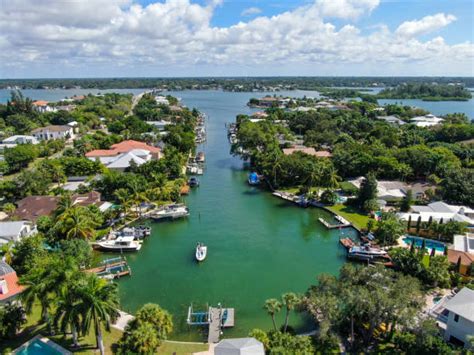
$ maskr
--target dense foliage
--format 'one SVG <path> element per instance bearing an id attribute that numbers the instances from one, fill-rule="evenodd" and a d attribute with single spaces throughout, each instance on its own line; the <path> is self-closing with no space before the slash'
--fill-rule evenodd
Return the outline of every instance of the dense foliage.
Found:
<path id="1" fill-rule="evenodd" d="M 400 99 L 420 99 L 428 101 L 459 100 L 467 100 L 472 98 L 472 94 L 462 85 L 443 85 L 424 83 L 410 83 L 397 86 L 393 88 L 388 88 L 383 90 L 377 95 L 379 98 Z"/>

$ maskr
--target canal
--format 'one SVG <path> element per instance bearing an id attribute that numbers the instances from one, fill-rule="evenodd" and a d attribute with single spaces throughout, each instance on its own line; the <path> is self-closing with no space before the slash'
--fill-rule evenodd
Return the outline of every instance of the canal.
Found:
<path id="1" fill-rule="evenodd" d="M 290 291 L 303 293 L 321 272 L 336 273 L 345 260 L 345 251 L 338 245 L 339 230 L 328 231 L 318 221 L 319 216 L 328 216 L 325 211 L 313 208 L 301 209 L 246 184 L 247 172 L 243 171 L 240 159 L 231 155 L 226 133 L 225 122 L 234 122 L 236 114 L 252 112 L 245 104 L 253 94 L 201 91 L 174 93 L 189 107 L 196 107 L 207 115 L 207 142 L 199 148 L 206 153 L 206 173 L 200 177 L 200 187 L 192 190 L 186 201 L 191 213 L 188 219 L 174 222 L 152 223 L 152 234 L 145 242 L 140 252 L 127 256 L 133 272 L 132 276 L 118 281 L 123 309 L 132 313 L 147 302 L 157 303 L 172 313 L 175 330 L 171 338 L 182 340 L 200 340 L 205 338 L 198 330 L 189 328 L 186 322 L 187 309 L 192 302 L 195 309 L 219 303 L 236 309 L 235 328 L 225 331 L 224 336 L 244 336 L 253 328 L 270 329 L 272 320 L 261 307 L 267 298 L 279 298 L 282 293 Z M 208 257 L 203 263 L 197 264 L 194 259 L 195 244 L 203 241 L 208 247 Z M 308 322 L 296 313 L 290 320 L 291 325 L 300 330 L 308 329 Z M 346 235 L 355 235 L 355 231 L 349 229 L 342 232 Z M 300 92 L 288 92 L 294 96 L 309 94 Z M 283 311 L 279 318 L 283 321 Z"/>

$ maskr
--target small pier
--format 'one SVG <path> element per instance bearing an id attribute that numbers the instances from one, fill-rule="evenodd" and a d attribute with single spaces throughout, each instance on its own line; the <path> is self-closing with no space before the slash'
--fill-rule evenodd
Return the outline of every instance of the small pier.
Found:
<path id="1" fill-rule="evenodd" d="M 187 321 L 188 325 L 203 326 L 208 326 L 208 343 L 215 343 L 219 342 L 220 336 L 222 333 L 222 329 L 232 327 L 234 326 L 234 316 L 235 312 L 234 308 L 222 308 L 219 304 L 219 307 L 208 307 L 208 310 L 199 312 L 194 311 L 191 305 L 188 309 L 188 314 Z"/>
<path id="2" fill-rule="evenodd" d="M 90 273 L 95 273 L 98 277 L 108 279 L 116 279 L 124 276 L 131 275 L 131 270 L 125 258 L 126 257 L 116 257 L 118 258 L 113 258 L 102 261 L 100 266 L 90 269 L 84 271 Z"/>

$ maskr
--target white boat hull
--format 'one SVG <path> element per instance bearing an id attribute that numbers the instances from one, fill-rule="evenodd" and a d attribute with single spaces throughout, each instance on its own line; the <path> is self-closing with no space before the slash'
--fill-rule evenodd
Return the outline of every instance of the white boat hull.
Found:
<path id="1" fill-rule="evenodd" d="M 207 248 L 206 246 L 196 247 L 196 260 L 200 262 L 205 260 L 205 259 L 207 255 Z"/>

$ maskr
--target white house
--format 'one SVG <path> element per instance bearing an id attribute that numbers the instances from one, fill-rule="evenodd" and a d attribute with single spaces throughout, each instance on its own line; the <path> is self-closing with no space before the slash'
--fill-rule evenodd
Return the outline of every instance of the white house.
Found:
<path id="1" fill-rule="evenodd" d="M 0 246 L 9 243 L 10 241 L 17 242 L 21 240 L 24 237 L 31 235 L 35 230 L 31 222 L 27 221 L 2 221 L 0 224 Z"/>
<path id="2" fill-rule="evenodd" d="M 74 138 L 74 128 L 70 126 L 66 125 L 49 125 L 49 126 L 38 128 L 32 131 L 32 135 L 39 140 L 63 139 L 67 139 Z"/>
<path id="3" fill-rule="evenodd" d="M 166 126 L 169 125 L 174 125 L 175 123 L 168 121 L 161 120 L 159 121 L 146 121 L 146 123 L 153 126 L 159 130 L 160 131 L 164 131 Z"/>
<path id="4" fill-rule="evenodd" d="M 454 344 L 462 345 L 467 349 L 470 345 L 468 337 L 474 335 L 474 291 L 466 287 L 445 303 L 444 308 L 449 311 L 447 316 L 446 327 L 444 334 L 444 339 Z"/>
<path id="5" fill-rule="evenodd" d="M 157 96 L 155 96 L 156 103 L 159 104 L 167 105 L 167 106 L 169 105 L 169 101 L 168 100 L 165 96 L 159 95 Z"/>

